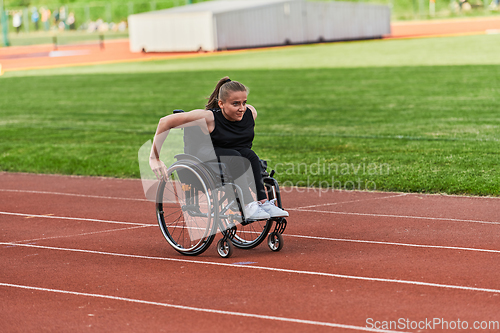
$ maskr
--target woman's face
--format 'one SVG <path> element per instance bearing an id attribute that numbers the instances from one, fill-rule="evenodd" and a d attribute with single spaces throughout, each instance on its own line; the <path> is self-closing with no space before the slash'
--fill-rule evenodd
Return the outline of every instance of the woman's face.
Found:
<path id="1" fill-rule="evenodd" d="M 235 92 L 230 92 L 228 96 L 225 101 L 219 100 L 219 106 L 221 109 L 225 118 L 231 121 L 240 121 L 243 117 L 246 110 L 247 96 L 247 92 L 243 91 L 233 91 Z"/>

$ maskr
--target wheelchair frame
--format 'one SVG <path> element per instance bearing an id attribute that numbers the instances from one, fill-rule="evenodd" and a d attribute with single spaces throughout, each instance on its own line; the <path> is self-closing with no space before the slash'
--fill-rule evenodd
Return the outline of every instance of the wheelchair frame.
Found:
<path id="1" fill-rule="evenodd" d="M 282 235 L 286 228 L 287 222 L 285 218 L 274 218 L 258 221 L 250 221 L 245 218 L 241 198 L 243 197 L 241 188 L 235 184 L 225 170 L 225 164 L 214 161 L 220 173 L 215 172 L 208 164 L 201 161 L 195 156 L 187 154 L 178 154 L 174 163 L 168 168 L 167 179 L 161 179 L 157 188 L 156 201 L 156 213 L 158 222 L 163 235 L 167 241 L 175 250 L 184 255 L 194 256 L 201 254 L 206 251 L 213 241 L 218 230 L 224 235 L 217 243 L 217 251 L 220 256 L 226 258 L 230 257 L 233 252 L 232 246 L 243 249 L 250 249 L 259 245 L 268 236 L 267 240 L 269 248 L 273 251 L 280 251 L 283 246 L 283 239 Z M 263 180 L 269 200 L 275 200 L 278 207 L 282 208 L 282 204 L 278 182 L 273 178 L 274 170 L 269 174 L 262 169 Z M 192 233 L 198 233 L 193 241 Z"/>

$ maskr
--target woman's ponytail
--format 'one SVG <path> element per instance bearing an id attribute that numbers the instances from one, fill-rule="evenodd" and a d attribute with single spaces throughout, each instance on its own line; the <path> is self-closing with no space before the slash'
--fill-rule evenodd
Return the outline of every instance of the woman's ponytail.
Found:
<path id="1" fill-rule="evenodd" d="M 226 98 L 229 92 L 236 91 L 243 91 L 248 92 L 247 87 L 240 83 L 236 81 L 231 81 L 227 76 L 221 79 L 220 79 L 216 86 L 214 90 L 208 99 L 208 102 L 205 107 L 207 110 L 220 108 L 218 104 L 219 99 L 224 101 Z"/>
<path id="2" fill-rule="evenodd" d="M 218 101 L 220 89 L 223 84 L 230 81 L 229 77 L 223 77 L 225 78 L 220 79 L 211 95 L 210 96 L 207 103 L 206 108 L 207 110 L 211 109 L 215 109 L 218 108 Z"/>

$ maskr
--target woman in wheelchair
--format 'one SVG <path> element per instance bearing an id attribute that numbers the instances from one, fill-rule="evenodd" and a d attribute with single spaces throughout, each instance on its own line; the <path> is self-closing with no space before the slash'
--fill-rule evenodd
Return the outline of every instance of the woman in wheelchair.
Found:
<path id="1" fill-rule="evenodd" d="M 160 119 L 154 139 L 150 157 L 150 165 L 158 178 L 165 177 L 167 168 L 159 158 L 159 154 L 165 135 L 160 135 L 175 127 L 181 126 L 200 119 L 205 120 L 216 155 L 220 162 L 226 164 L 231 174 L 241 182 L 245 182 L 245 177 L 239 177 L 246 169 L 242 164 L 242 157 L 248 161 L 252 168 L 254 185 L 257 200 L 255 202 L 250 190 L 250 183 L 238 184 L 241 188 L 243 193 L 244 211 L 247 220 L 263 220 L 271 218 L 288 217 L 289 213 L 267 200 L 266 190 L 262 180 L 260 160 L 256 153 L 251 149 L 254 136 L 254 129 L 257 112 L 255 108 L 247 103 L 248 88 L 237 81 L 232 81 L 227 77 L 223 77 L 217 84 L 204 110 L 199 109 L 188 112 L 169 115 Z"/>

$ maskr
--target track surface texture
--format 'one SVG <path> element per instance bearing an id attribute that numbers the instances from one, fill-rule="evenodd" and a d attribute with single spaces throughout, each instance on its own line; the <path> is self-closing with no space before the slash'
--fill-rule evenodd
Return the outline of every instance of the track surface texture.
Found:
<path id="1" fill-rule="evenodd" d="M 393 22 L 391 25 L 391 35 L 386 37 L 392 38 L 419 37 L 423 37 L 443 35 L 468 34 L 500 33 L 500 17 L 479 17 L 477 18 L 463 18 L 436 20 L 420 21 L 407 21 Z"/>
<path id="2" fill-rule="evenodd" d="M 202 256 L 186 257 L 173 250 L 164 239 L 156 221 L 154 203 L 145 201 L 140 180 L 132 180 L 9 173 L 0 173 L 0 321 L 3 332 L 85 332 L 89 331 L 152 332 L 214 332 L 222 330 L 256 332 L 440 331 L 444 328 L 467 324 L 468 329 L 488 325 L 491 329 L 481 331 L 499 331 L 494 325 L 500 321 L 500 282 L 498 278 L 500 209 L 500 198 L 344 191 L 316 192 L 312 189 L 282 189 L 283 203 L 290 215 L 284 237 L 284 249 L 272 253 L 265 243 L 251 250 L 235 250 L 231 259 L 219 258 L 214 243 Z"/>

